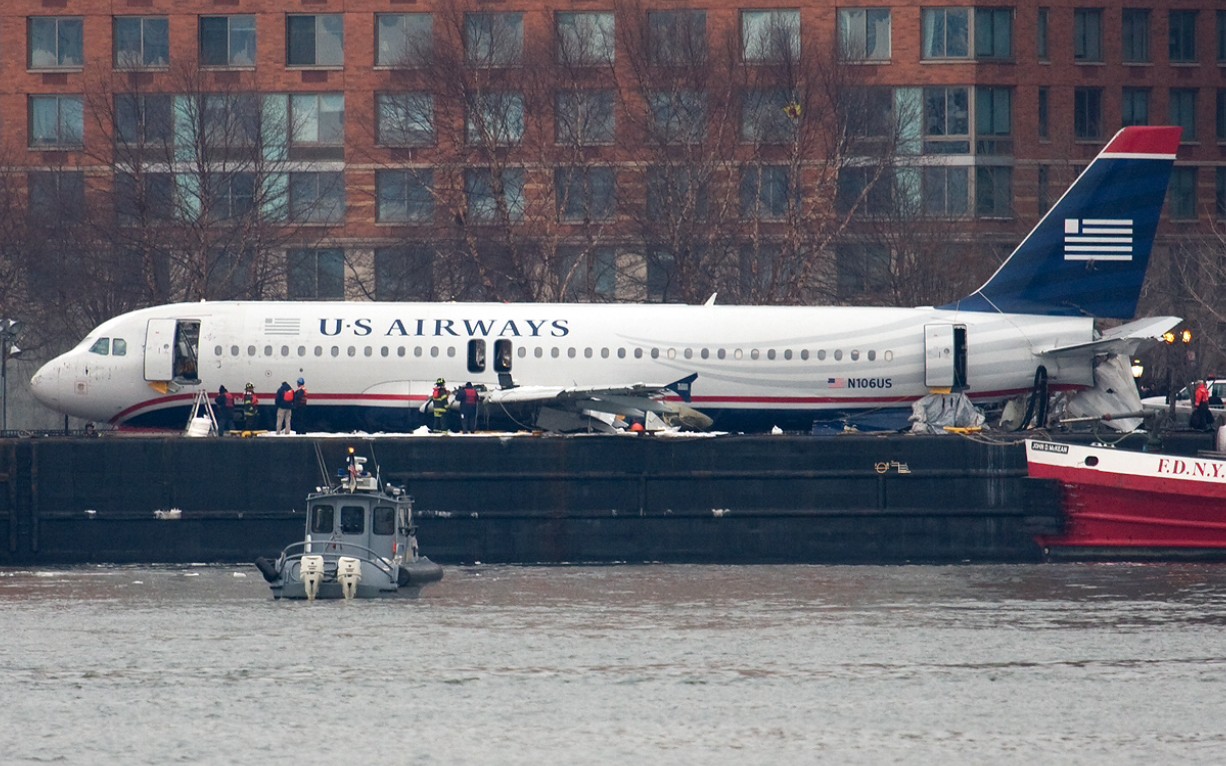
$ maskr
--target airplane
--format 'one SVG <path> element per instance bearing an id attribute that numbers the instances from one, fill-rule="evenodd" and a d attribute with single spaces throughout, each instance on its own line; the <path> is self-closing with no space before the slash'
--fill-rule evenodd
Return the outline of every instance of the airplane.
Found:
<path id="1" fill-rule="evenodd" d="M 309 302 L 209 302 L 173 304 L 136 310 L 102 323 L 74 348 L 44 365 L 30 381 L 37 400 L 62 414 L 118 425 L 182 428 L 200 391 L 240 390 L 250 381 L 266 406 L 280 382 L 306 377 L 310 394 L 307 417 L 315 430 L 408 430 L 425 422 L 424 406 L 438 377 L 454 386 L 471 381 L 481 389 L 482 417 L 522 429 L 569 430 L 621 418 L 652 415 L 695 428 L 753 431 L 810 427 L 818 420 L 887 412 L 905 421 L 912 403 L 933 392 L 961 392 L 981 406 L 1023 397 L 1045 379 L 1047 392 L 1094 390 L 1096 359 L 1132 353 L 1178 323 L 1175 317 L 1146 318 L 1099 332 L 1095 319 L 1131 319 L 1135 313 L 1182 129 L 1139 125 L 1119 131 L 981 288 L 956 302 L 936 307 L 802 307 L 636 304 Z"/>

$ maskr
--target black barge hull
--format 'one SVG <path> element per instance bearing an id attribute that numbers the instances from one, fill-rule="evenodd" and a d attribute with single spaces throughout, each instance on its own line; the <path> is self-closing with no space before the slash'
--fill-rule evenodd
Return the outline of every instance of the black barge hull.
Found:
<path id="1" fill-rule="evenodd" d="M 1021 445 L 988 443 L 954 436 L 853 435 L 824 438 L 804 436 L 727 436 L 680 438 L 641 436 L 452 437 L 318 439 L 327 465 L 336 464 L 346 447 L 373 441 L 373 456 L 388 481 L 406 484 L 414 502 L 422 553 L 439 563 L 872 563 L 1029 562 L 1043 559 L 1034 535 L 1059 533 L 1063 521 L 1055 483 L 1028 479 Z M 44 438 L 0 441 L 0 566 L 130 563 L 246 562 L 274 554 L 302 534 L 304 497 L 320 480 L 314 440 L 108 436 L 94 439 Z"/>

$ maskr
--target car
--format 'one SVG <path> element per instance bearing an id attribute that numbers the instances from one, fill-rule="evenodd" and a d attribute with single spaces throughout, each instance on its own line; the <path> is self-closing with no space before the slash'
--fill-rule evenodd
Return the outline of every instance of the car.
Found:
<path id="1" fill-rule="evenodd" d="M 1211 412 L 1215 418 L 1226 416 L 1226 407 L 1223 403 L 1226 399 L 1226 377 L 1215 379 L 1206 379 L 1206 385 L 1210 394 L 1209 404 Z M 1179 390 L 1175 395 L 1175 420 L 1174 425 L 1187 426 L 1192 412 L 1192 398 L 1193 386 L 1188 386 Z M 1170 406 L 1166 396 L 1151 396 L 1142 399 L 1142 405 L 1147 410 L 1167 410 Z"/>

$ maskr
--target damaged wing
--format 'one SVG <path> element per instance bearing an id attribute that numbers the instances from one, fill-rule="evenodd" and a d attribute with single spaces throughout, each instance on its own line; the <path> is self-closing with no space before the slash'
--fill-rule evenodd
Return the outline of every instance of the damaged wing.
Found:
<path id="1" fill-rule="evenodd" d="M 688 406 L 692 384 L 697 377 L 696 373 L 671 383 L 661 384 L 640 382 L 636 383 L 592 386 L 546 386 L 532 385 L 504 387 L 485 392 L 481 398 L 487 405 L 508 408 L 544 408 L 574 412 L 597 412 L 630 417 L 640 417 L 649 411 L 685 427 L 700 430 L 710 427 L 712 420 Z M 680 397 L 683 403 L 664 400 L 670 391 Z"/>
<path id="2" fill-rule="evenodd" d="M 1164 316 L 1143 318 L 1111 329 L 1105 332 L 1098 338 L 1090 341 L 1056 347 L 1038 352 L 1043 356 L 1059 356 L 1069 354 L 1083 354 L 1088 350 L 1096 354 L 1116 354 L 1129 356 L 1135 353 L 1138 348 L 1161 339 L 1162 334 L 1178 325 L 1182 320 L 1177 317 Z"/>

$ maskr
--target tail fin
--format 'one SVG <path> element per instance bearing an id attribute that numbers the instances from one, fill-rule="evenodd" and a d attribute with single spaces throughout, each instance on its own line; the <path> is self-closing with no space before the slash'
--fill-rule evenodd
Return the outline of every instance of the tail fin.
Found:
<path id="1" fill-rule="evenodd" d="M 1087 315 L 1106 318 L 1132 318 L 1135 312 L 1182 130 L 1178 127 L 1135 127 L 1122 128 L 986 283 L 973 294 L 943 308 L 959 310 L 1054 315 Z"/>

